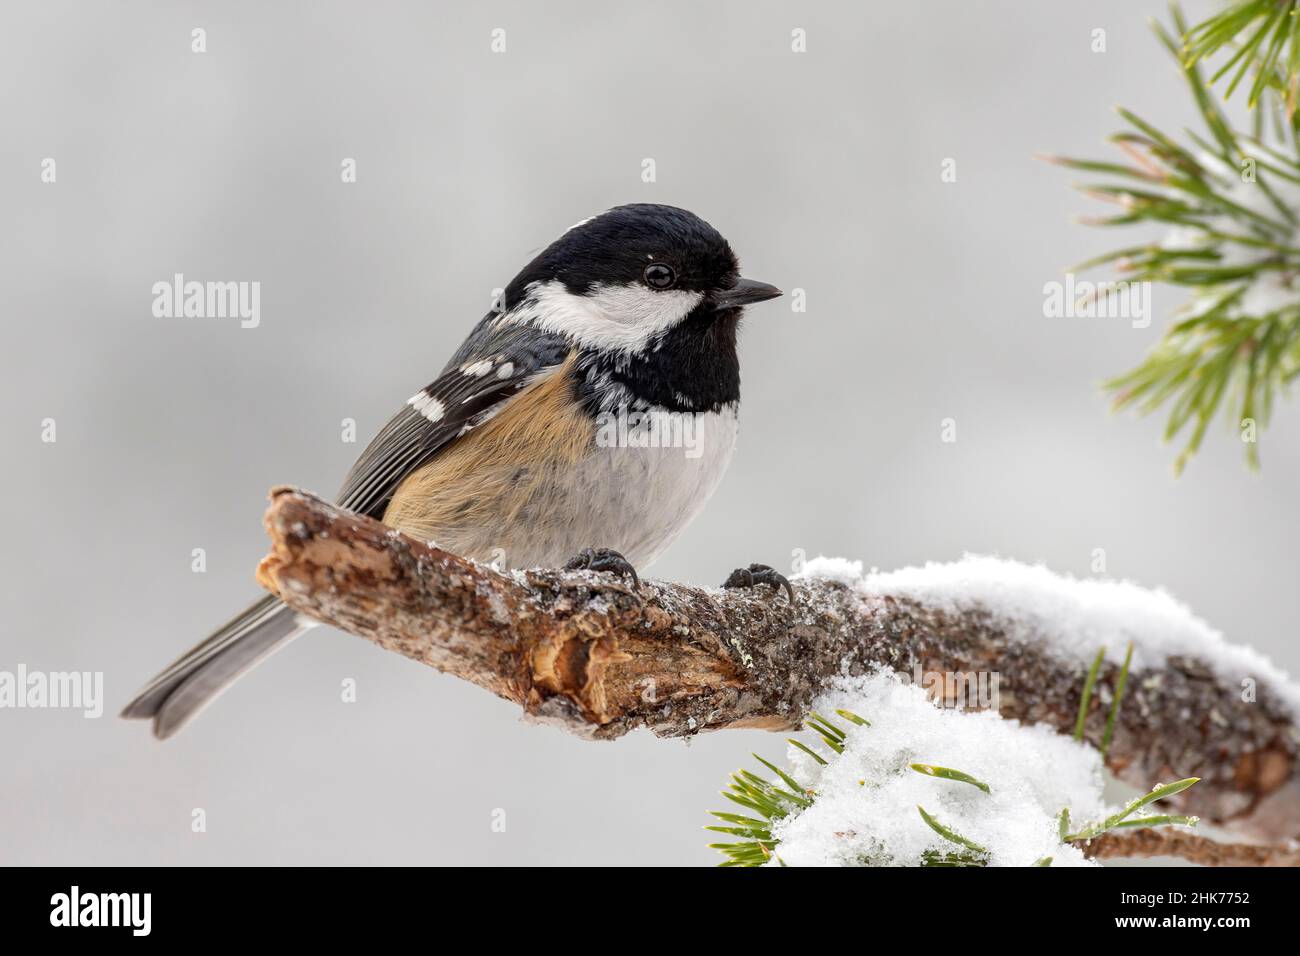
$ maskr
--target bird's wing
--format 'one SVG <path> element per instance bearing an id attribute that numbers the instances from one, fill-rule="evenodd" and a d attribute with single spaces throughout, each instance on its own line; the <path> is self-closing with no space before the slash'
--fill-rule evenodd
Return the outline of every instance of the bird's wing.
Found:
<path id="1" fill-rule="evenodd" d="M 411 398 L 367 446 L 347 476 L 337 500 L 342 507 L 379 519 L 401 480 L 429 461 L 460 436 L 489 420 L 522 388 L 561 366 L 573 346 L 564 338 L 526 326 L 503 325 L 490 315 L 477 328 L 438 378 Z"/>

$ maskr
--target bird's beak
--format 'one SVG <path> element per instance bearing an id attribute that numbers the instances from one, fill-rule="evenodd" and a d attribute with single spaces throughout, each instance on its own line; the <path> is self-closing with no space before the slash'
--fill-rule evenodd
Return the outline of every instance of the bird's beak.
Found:
<path id="1" fill-rule="evenodd" d="M 741 277 L 733 288 L 716 292 L 711 297 L 716 308 L 733 308 L 773 299 L 783 294 L 781 290 L 769 284 Z"/>

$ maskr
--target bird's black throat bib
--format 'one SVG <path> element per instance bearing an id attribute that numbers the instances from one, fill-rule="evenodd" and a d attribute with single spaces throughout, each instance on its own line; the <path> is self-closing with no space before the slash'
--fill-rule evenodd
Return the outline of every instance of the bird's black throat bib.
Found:
<path id="1" fill-rule="evenodd" d="M 738 401 L 740 396 L 739 362 L 736 345 L 740 313 L 738 308 L 721 313 L 702 306 L 683 322 L 669 330 L 633 360 L 618 354 L 590 352 L 584 353 L 582 364 L 598 374 L 581 377 L 578 383 L 578 398 L 593 415 L 605 406 L 609 386 L 622 386 L 636 401 L 674 412 L 715 412 Z"/>

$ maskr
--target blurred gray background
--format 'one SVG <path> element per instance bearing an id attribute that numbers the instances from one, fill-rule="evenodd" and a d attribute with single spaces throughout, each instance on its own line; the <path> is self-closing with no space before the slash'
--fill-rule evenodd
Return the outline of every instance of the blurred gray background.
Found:
<path id="1" fill-rule="evenodd" d="M 1109 574 L 1171 589 L 1227 633 L 1297 670 L 1300 408 L 1283 404 L 1263 440 L 1263 472 L 1249 473 L 1236 435 L 1221 424 L 1180 480 L 1159 437 L 1163 421 L 1111 416 L 1097 382 L 1134 364 L 1157 339 L 1174 299 L 1156 288 L 1156 322 L 1043 317 L 1043 287 L 1071 264 L 1134 238 L 1070 224 L 1070 215 L 1102 211 L 1065 187 L 1073 174 L 1031 160 L 1035 150 L 1102 156 L 1120 102 L 1173 131 L 1195 119 L 1180 77 L 1144 23 L 1163 2 L 927 2 L 209 3 L 72 4 L 10 0 L 0 16 L 0 266 L 4 296 L 2 669 L 103 670 L 107 712 L 98 721 L 64 710 L 0 710 L 0 860 L 7 863 L 122 864 L 702 864 L 716 862 L 702 827 L 731 769 L 784 748 L 781 737 L 751 731 L 705 735 L 689 745 L 638 735 L 599 745 L 519 722 L 517 707 L 348 635 L 320 630 L 267 663 L 167 744 L 112 715 L 148 677 L 259 593 L 251 577 L 266 544 L 260 522 L 268 486 L 292 482 L 330 495 L 372 432 L 436 371 L 520 265 L 574 221 L 619 202 L 662 201 L 696 210 L 731 239 L 749 275 L 807 292 L 807 313 L 792 314 L 788 299 L 754 309 L 743 330 L 744 404 L 739 452 L 715 500 L 651 575 L 711 585 L 751 560 L 788 567 L 793 549 L 860 558 L 880 568 L 989 552 L 1089 575 L 1093 548 L 1105 547 Z M 262 323 L 153 318 L 151 285 L 178 272 L 195 279 L 261 281 Z M 359 182 L 340 183 L 343 158 L 356 158 Z M 940 419 L 956 419 L 958 442 L 940 442 Z M 358 681 L 358 702 L 340 703 L 340 681 Z M 357 420 L 358 444 L 340 441 L 340 421 Z M 192 28 L 207 30 L 207 53 L 190 52 Z M 57 160 L 57 183 L 39 181 L 43 158 Z M 489 52 L 492 29 L 506 30 L 507 53 Z M 207 573 L 191 573 L 193 548 L 207 549 Z M 807 30 L 807 53 L 791 53 L 792 29 Z M 193 808 L 207 811 L 207 833 L 190 832 Z M 57 420 L 57 444 L 40 441 L 44 418 Z M 640 181 L 645 157 L 657 161 L 657 183 Z M 1094 28 L 1107 30 L 1107 52 L 1090 51 Z M 944 158 L 957 160 L 957 182 L 940 181 Z M 495 808 L 506 810 L 506 833 L 490 830 Z"/>

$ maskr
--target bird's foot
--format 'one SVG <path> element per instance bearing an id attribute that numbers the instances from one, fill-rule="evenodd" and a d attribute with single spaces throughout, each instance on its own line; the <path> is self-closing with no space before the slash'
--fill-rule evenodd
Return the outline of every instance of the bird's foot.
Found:
<path id="1" fill-rule="evenodd" d="M 756 563 L 733 571 L 722 585 L 723 588 L 753 588 L 760 585 L 769 585 L 777 594 L 783 587 L 788 595 L 790 603 L 794 604 L 794 594 L 791 584 L 787 578 L 769 566 Z"/>
<path id="2" fill-rule="evenodd" d="M 563 566 L 565 570 L 588 570 L 598 572 L 609 572 L 625 577 L 630 577 L 635 588 L 640 588 L 640 582 L 636 570 L 620 553 L 610 549 L 602 549 L 585 548 Z"/>

